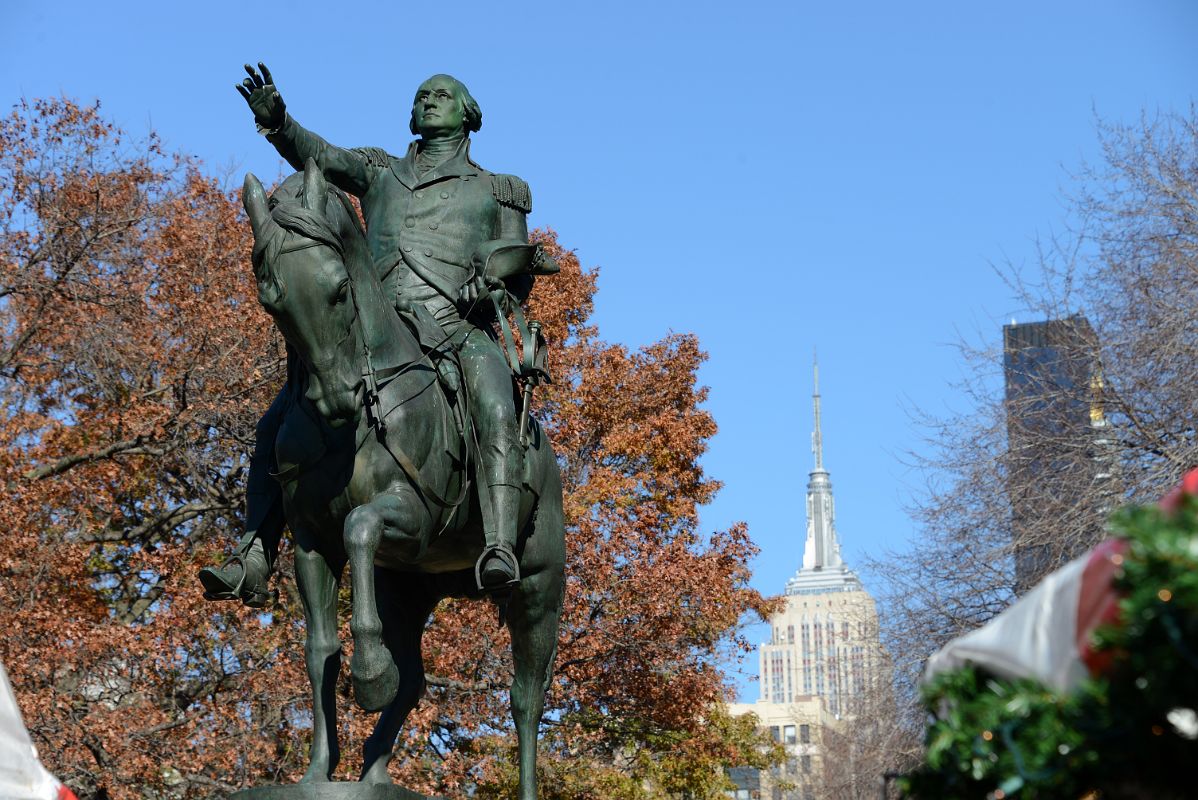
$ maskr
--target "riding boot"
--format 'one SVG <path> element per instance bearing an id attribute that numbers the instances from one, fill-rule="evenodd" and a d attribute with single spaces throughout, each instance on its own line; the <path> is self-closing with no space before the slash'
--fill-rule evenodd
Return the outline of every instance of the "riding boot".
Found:
<path id="1" fill-rule="evenodd" d="M 495 440 L 481 445 L 480 464 L 483 473 L 480 477 L 485 484 L 485 495 L 479 499 L 486 503 L 490 512 L 483 514 L 484 550 L 476 565 L 476 578 L 480 591 L 501 592 L 519 583 L 520 577 L 519 564 L 515 552 L 519 511 L 522 489 L 522 449 L 516 439 L 514 425 L 510 423 L 493 428 Z"/>
<path id="2" fill-rule="evenodd" d="M 255 493 L 247 494 L 247 530 L 234 554 L 218 568 L 207 567 L 200 571 L 199 578 L 205 590 L 204 597 L 210 600 L 240 599 L 246 606 L 257 608 L 267 605 L 273 597 L 267 586 L 278 552 L 284 522 L 281 495 L 277 491 L 274 496 Z"/>
<path id="3" fill-rule="evenodd" d="M 477 564 L 479 589 L 492 592 L 507 589 L 519 583 L 520 577 L 519 564 L 515 553 L 516 533 L 521 495 L 520 487 L 509 484 L 490 484 L 488 488 L 492 511 L 492 523 L 485 532 L 485 549 Z"/>
<path id="4" fill-rule="evenodd" d="M 257 424 L 255 447 L 250 459 L 246 498 L 246 531 L 233 555 L 218 568 L 208 567 L 200 571 L 199 578 L 205 589 L 204 598 L 211 600 L 239 599 L 249 607 L 261 607 L 267 604 L 272 596 L 267 587 L 269 578 L 272 573 L 280 544 L 284 522 L 281 486 L 269 476 L 274 460 L 274 444 L 282 419 L 287 397 L 284 388 Z"/>
<path id="5" fill-rule="evenodd" d="M 478 589 L 498 599 L 520 581 L 520 571 L 516 553 L 518 516 L 524 480 L 523 469 L 524 448 L 519 441 L 514 387 L 511 370 L 493 334 L 476 326 L 468 331 L 459 349 L 459 357 L 464 377 L 473 436 L 477 444 L 476 477 L 485 547 L 475 566 L 475 578 Z"/>

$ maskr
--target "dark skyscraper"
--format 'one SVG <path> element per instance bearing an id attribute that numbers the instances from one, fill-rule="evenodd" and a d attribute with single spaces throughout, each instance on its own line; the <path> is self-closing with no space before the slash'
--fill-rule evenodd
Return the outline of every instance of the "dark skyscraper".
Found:
<path id="1" fill-rule="evenodd" d="M 1084 550 L 1100 537 L 1114 489 L 1114 448 L 1102 406 L 1102 375 L 1096 334 L 1085 317 L 1077 314 L 1068 318 L 1004 326 L 1005 411 L 1008 442 L 1006 469 L 1012 516 L 1012 530 L 1017 588 L 1021 593 L 1049 571 Z"/>

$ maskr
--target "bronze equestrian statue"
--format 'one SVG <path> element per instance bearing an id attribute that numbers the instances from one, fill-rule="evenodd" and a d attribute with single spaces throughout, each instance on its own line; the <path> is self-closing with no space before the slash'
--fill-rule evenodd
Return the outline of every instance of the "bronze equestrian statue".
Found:
<path id="1" fill-rule="evenodd" d="M 387 768 L 401 725 L 424 691 L 421 634 L 436 603 L 446 596 L 492 597 L 501 602 L 511 634 L 516 672 L 510 697 L 519 741 L 520 799 L 536 800 L 536 738 L 555 651 L 563 588 L 564 548 L 560 477 L 555 457 L 536 420 L 518 417 L 518 391 L 546 378 L 535 326 L 520 325 L 523 359 L 505 317 L 526 297 L 536 275 L 556 272 L 556 265 L 527 240 L 528 187 L 516 177 L 491 174 L 469 159 L 469 134 L 481 126 L 481 111 L 464 86 L 450 76 L 437 75 L 420 85 L 413 102 L 411 128 L 421 136 L 401 159 L 374 148 L 341 150 L 302 128 L 289 116 L 268 72 L 261 64 L 239 88 L 269 141 L 298 169 L 268 200 L 256 178 L 248 174 L 242 197 L 254 231 L 254 269 L 259 298 L 288 343 L 288 382 L 260 423 L 247 494 L 247 531 L 235 556 L 221 568 L 201 571 L 207 597 L 263 605 L 284 519 L 295 538 L 297 580 L 308 623 L 305 659 L 313 688 L 314 736 L 306 781 L 327 781 L 338 760 L 334 688 L 340 661 L 336 619 L 337 590 L 347 562 L 353 577 L 353 681 L 358 705 L 383 712 L 364 749 L 363 782 L 390 783 Z M 366 224 L 364 233 L 344 191 L 359 197 Z"/>

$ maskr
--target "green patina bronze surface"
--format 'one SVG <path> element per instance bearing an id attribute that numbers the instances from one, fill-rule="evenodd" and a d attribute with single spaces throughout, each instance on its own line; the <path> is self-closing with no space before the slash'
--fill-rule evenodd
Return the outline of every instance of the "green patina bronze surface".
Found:
<path id="1" fill-rule="evenodd" d="M 287 785 L 272 785 L 242 790 L 229 795 L 229 800 L 445 800 L 441 798 L 434 798 L 394 785 L 325 782 Z"/>
<path id="2" fill-rule="evenodd" d="M 313 691 L 314 733 L 306 784 L 326 783 L 338 761 L 334 690 L 341 659 L 336 616 L 337 591 L 347 564 L 355 581 L 351 625 L 355 646 L 351 667 L 357 703 L 382 715 L 364 750 L 363 784 L 385 786 L 396 737 L 424 690 L 421 633 L 434 607 L 443 596 L 492 597 L 510 628 L 516 670 L 510 698 L 519 741 L 520 800 L 535 800 L 536 737 L 555 651 L 563 588 L 564 545 L 560 477 L 551 447 L 527 409 L 531 388 L 544 379 L 543 341 L 518 311 L 535 278 L 558 269 L 526 236 L 531 193 L 520 178 L 488 172 L 469 157 L 469 135 L 481 128 L 481 110 L 463 84 L 439 74 L 421 84 L 413 99 L 409 128 L 420 137 L 400 157 L 378 148 L 340 149 L 302 127 L 288 112 L 268 70 L 261 63 L 238 88 L 268 141 L 297 169 L 268 200 L 258 180 L 248 174 L 242 197 L 254 232 L 254 271 L 260 298 L 288 343 L 288 382 L 259 424 L 247 495 L 247 531 L 235 556 L 225 566 L 200 572 L 207 597 L 263 605 L 284 522 L 295 540 L 296 575 L 308 624 L 305 654 Z M 366 224 L 364 232 L 344 192 L 358 197 Z M 528 346 L 515 350 L 509 312 Z"/>

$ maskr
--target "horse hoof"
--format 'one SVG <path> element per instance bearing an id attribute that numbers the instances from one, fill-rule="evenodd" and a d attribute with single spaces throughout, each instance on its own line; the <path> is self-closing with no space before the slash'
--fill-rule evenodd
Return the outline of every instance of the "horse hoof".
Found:
<path id="1" fill-rule="evenodd" d="M 387 768 L 390 758 L 379 758 L 370 768 L 364 771 L 359 780 L 361 783 L 371 785 L 390 785 L 394 784 L 394 780 L 390 775 Z"/>
<path id="2" fill-rule="evenodd" d="M 388 662 L 385 668 L 376 675 L 365 674 L 358 670 L 352 670 L 355 700 L 358 706 L 367 712 L 379 712 L 391 704 L 397 693 L 399 681 L 399 675 L 398 670 L 392 662 Z"/>

